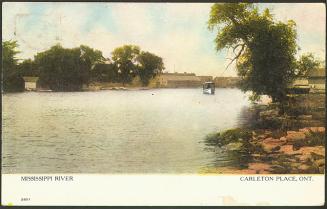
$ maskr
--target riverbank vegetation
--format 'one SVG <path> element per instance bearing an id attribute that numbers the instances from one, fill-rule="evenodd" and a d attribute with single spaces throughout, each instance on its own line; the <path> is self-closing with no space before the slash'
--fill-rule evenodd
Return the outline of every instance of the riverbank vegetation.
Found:
<path id="1" fill-rule="evenodd" d="M 303 54 L 297 61 L 296 57 L 299 48 L 296 41 L 297 36 L 296 24 L 292 19 L 286 22 L 276 21 L 268 8 L 262 11 L 254 4 L 246 3 L 217 3 L 212 6 L 208 26 L 211 31 L 217 29 L 217 35 L 215 40 L 217 52 L 223 49 L 230 49 L 234 54 L 228 66 L 234 63 L 241 80 L 240 88 L 246 92 L 252 92 L 251 101 L 258 101 L 262 95 L 268 95 L 273 101 L 268 105 L 255 105 L 251 106 L 252 117 L 247 126 L 212 134 L 206 137 L 205 142 L 208 146 L 214 146 L 222 148 L 228 152 L 235 152 L 242 156 L 246 154 L 247 161 L 244 169 L 239 166 L 232 168 L 210 168 L 204 172 L 224 173 L 324 173 L 325 165 L 324 159 L 325 155 L 325 94 L 305 94 L 299 95 L 289 94 L 288 88 L 295 79 L 308 76 L 309 71 L 322 66 L 321 62 L 311 53 Z"/>
<path id="2" fill-rule="evenodd" d="M 325 110 L 325 94 L 309 94 L 307 95 L 297 95 L 295 99 L 290 99 L 285 114 L 279 114 L 278 108 L 275 104 L 263 105 L 256 105 L 251 108 L 252 116 L 248 124 L 242 127 L 212 134 L 208 135 L 205 139 L 206 146 L 217 147 L 228 152 L 232 152 L 234 156 L 239 156 L 247 159 L 243 165 L 238 165 L 227 167 L 212 167 L 206 169 L 202 172 L 209 173 L 258 173 L 262 174 L 267 173 L 285 174 L 290 173 L 324 173 L 325 165 Z"/>
<path id="3" fill-rule="evenodd" d="M 216 3 L 211 8 L 208 24 L 208 28 L 212 31 L 217 31 L 217 35 L 215 41 L 217 51 L 224 49 L 229 49 L 234 53 L 234 57 L 228 58 L 231 60 L 227 67 L 234 63 L 241 80 L 240 88 L 244 91 L 250 91 L 254 94 L 250 97 L 254 100 L 260 99 L 260 95 L 269 95 L 273 101 L 283 103 L 287 98 L 287 90 L 290 84 L 298 77 L 306 74 L 308 68 L 313 69 L 317 67 L 321 64 L 311 53 L 301 55 L 298 61 L 295 56 L 298 52 L 299 47 L 296 41 L 297 37 L 296 24 L 292 19 L 286 22 L 276 21 L 268 8 L 261 12 L 256 4 L 250 3 Z"/>
<path id="4" fill-rule="evenodd" d="M 79 91 L 83 89 L 83 86 L 87 85 L 91 82 L 116 82 L 124 84 L 131 83 L 132 79 L 138 76 L 145 87 L 148 84 L 150 79 L 163 71 L 164 67 L 162 58 L 150 52 L 142 51 L 138 46 L 126 45 L 114 49 L 112 53 L 112 59 L 105 58 L 101 51 L 92 48 L 88 46 L 83 45 L 73 48 L 65 48 L 58 44 L 53 46 L 49 49 L 36 54 L 33 59 L 27 59 L 20 62 L 17 56 L 20 52 L 17 50 L 18 44 L 16 41 L 2 41 L 3 49 L 3 92 L 16 92 L 25 90 L 23 76 L 31 76 L 39 78 L 38 83 L 41 88 L 48 89 L 55 91 Z"/>

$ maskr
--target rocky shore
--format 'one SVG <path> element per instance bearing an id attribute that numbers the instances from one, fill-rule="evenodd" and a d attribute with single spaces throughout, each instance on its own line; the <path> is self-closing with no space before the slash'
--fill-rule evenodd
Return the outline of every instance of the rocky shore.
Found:
<path id="1" fill-rule="evenodd" d="M 303 96 L 300 102 L 295 100 L 286 107 L 283 113 L 273 104 L 268 105 L 257 108 L 251 126 L 247 127 L 238 128 L 219 133 L 209 135 L 206 139 L 206 144 L 210 146 L 217 146 L 226 151 L 236 153 L 242 158 L 247 157 L 245 165 L 229 167 L 215 167 L 202 169 L 201 173 L 241 174 L 323 174 L 325 170 L 325 129 L 324 125 L 325 121 L 324 95 L 314 95 L 314 97 L 310 96 Z M 317 101 L 312 100 L 313 98 Z"/>

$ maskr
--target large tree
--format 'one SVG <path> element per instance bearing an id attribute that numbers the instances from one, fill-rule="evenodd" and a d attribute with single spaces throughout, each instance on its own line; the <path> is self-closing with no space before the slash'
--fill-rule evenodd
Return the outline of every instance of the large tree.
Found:
<path id="1" fill-rule="evenodd" d="M 150 79 L 151 79 L 164 70 L 164 66 L 162 58 L 155 55 L 149 52 L 144 52 L 142 51 L 137 58 L 139 63 L 138 74 L 139 75 L 143 86 L 147 86 L 149 83 Z"/>
<path id="2" fill-rule="evenodd" d="M 271 96 L 274 101 L 282 101 L 285 99 L 287 86 L 291 83 L 295 76 L 296 61 L 295 54 L 297 53 L 296 32 L 295 22 L 290 20 L 286 23 L 275 21 L 268 8 L 261 12 L 255 4 L 245 3 L 217 3 L 212 6 L 208 23 L 209 30 L 219 29 L 215 41 L 217 51 L 221 50 L 225 48 L 229 49 L 235 54 L 231 59 L 230 65 L 235 61 L 238 74 L 242 79 L 241 88 L 245 91 L 252 91 L 254 95 L 261 95 L 265 94 Z"/>
<path id="3" fill-rule="evenodd" d="M 112 59 L 116 68 L 118 72 L 118 75 L 119 81 L 123 83 L 123 85 L 127 83 L 131 82 L 132 78 L 136 76 L 137 74 L 138 66 L 139 64 L 137 58 L 140 53 L 140 49 L 138 46 L 130 45 L 126 45 L 117 48 L 116 47 L 112 53 Z"/>
<path id="4" fill-rule="evenodd" d="M 48 87 L 53 90 L 58 91 L 70 91 L 81 90 L 83 84 L 88 84 L 90 80 L 92 66 L 99 62 L 103 62 L 103 57 L 101 52 L 86 46 L 76 47 L 78 48 L 66 49 L 59 45 L 55 45 L 48 50 L 37 54 L 35 57 L 35 62 L 37 66 L 39 71 L 40 81 L 41 86 Z"/>
<path id="5" fill-rule="evenodd" d="M 18 68 L 18 60 L 16 56 L 19 52 L 17 49 L 18 45 L 16 41 L 3 41 L 2 44 L 2 84 L 3 91 L 7 92 L 22 91 L 23 91 L 24 87 L 24 83 L 23 80 L 20 75 Z"/>

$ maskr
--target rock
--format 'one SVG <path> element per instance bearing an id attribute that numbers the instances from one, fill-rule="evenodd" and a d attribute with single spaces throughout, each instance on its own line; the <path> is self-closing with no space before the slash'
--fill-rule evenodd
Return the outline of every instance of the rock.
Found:
<path id="1" fill-rule="evenodd" d="M 280 149 L 280 146 L 284 145 L 287 142 L 279 139 L 275 139 L 270 137 L 271 138 L 268 138 L 264 139 L 261 143 L 261 145 L 264 151 L 269 152 L 276 151 Z"/>
<path id="2" fill-rule="evenodd" d="M 318 159 L 320 160 L 316 160 L 315 163 L 318 167 L 324 166 L 325 164 L 325 159 Z"/>
<path id="3" fill-rule="evenodd" d="M 293 145 L 284 145 L 280 148 L 279 152 L 281 152 L 287 155 L 294 155 L 301 154 L 301 152 L 299 150 L 295 151 L 294 152 Z"/>
<path id="4" fill-rule="evenodd" d="M 325 127 L 306 127 L 302 129 L 299 129 L 299 131 L 304 133 L 306 134 L 310 134 L 311 132 L 320 133 L 324 133 L 325 131 Z"/>
<path id="5" fill-rule="evenodd" d="M 312 162 L 313 160 L 313 159 L 310 153 L 309 154 L 307 153 L 305 154 L 297 155 L 296 157 L 299 161 L 303 163 Z"/>
<path id="6" fill-rule="evenodd" d="M 287 138 L 283 136 L 283 138 L 282 136 L 279 140 L 286 143 L 287 142 Z"/>
<path id="7" fill-rule="evenodd" d="M 296 131 L 287 131 L 287 135 L 292 134 L 296 134 L 298 132 Z"/>
<path id="8" fill-rule="evenodd" d="M 325 127 L 310 127 L 310 129 L 312 132 L 316 132 L 323 133 L 325 132 Z"/>
<path id="9" fill-rule="evenodd" d="M 271 171 L 271 166 L 270 164 L 262 163 L 249 163 L 248 165 L 248 169 L 253 170 L 255 170 L 257 174 L 258 173 L 266 171 L 269 172 Z"/>
<path id="10" fill-rule="evenodd" d="M 303 147 L 298 150 L 303 154 L 308 154 L 309 152 L 309 154 L 313 153 L 317 155 L 323 156 L 324 159 L 325 153 L 325 147 L 323 146 L 316 146 L 312 147 Z"/>
<path id="11" fill-rule="evenodd" d="M 297 158 L 297 159 L 302 162 L 313 162 L 318 159 L 324 159 L 325 153 L 325 148 L 322 146 L 317 146 L 313 147 L 302 147 L 297 151 L 301 154 L 295 157 Z"/>
<path id="12" fill-rule="evenodd" d="M 303 172 L 305 173 L 309 171 L 310 170 L 310 166 L 305 164 L 300 164 L 302 165 L 298 166 L 298 169 Z"/>
<path id="13" fill-rule="evenodd" d="M 286 135 L 287 142 L 292 143 L 296 141 L 306 140 L 304 139 L 306 139 L 306 135 L 303 132 L 287 131 L 287 137 Z"/>

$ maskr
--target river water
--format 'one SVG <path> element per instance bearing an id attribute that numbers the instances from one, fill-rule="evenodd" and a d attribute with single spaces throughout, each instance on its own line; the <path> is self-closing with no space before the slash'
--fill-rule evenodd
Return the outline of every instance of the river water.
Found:
<path id="1" fill-rule="evenodd" d="M 147 90 L 80 92 L 29 92 L 10 94 L 3 94 L 2 101 L 2 173 L 9 173 L 170 173 L 174 174 L 187 173 L 197 173 L 203 168 L 210 166 L 224 166 L 234 163 L 232 158 L 220 150 L 207 148 L 204 142 L 205 136 L 210 133 L 236 127 L 245 122 L 242 111 L 250 105 L 246 96 L 239 89 L 216 89 L 216 95 L 203 95 L 201 89 L 154 89 Z"/>

